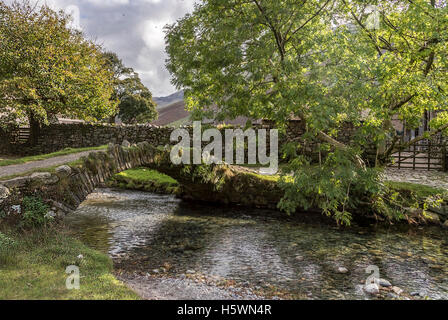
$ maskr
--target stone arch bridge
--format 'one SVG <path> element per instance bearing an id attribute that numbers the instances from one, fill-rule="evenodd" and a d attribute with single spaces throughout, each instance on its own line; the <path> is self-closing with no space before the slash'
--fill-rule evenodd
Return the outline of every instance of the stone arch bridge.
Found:
<path id="1" fill-rule="evenodd" d="M 170 149 L 161 147 L 155 147 L 147 142 L 142 142 L 129 147 L 124 147 L 120 145 L 109 144 L 107 151 L 93 152 L 73 163 L 60 166 L 47 172 L 37 172 L 27 176 L 22 176 L 0 182 L 0 211 L 9 212 L 20 205 L 24 196 L 34 195 L 40 196 L 60 217 L 76 209 L 96 187 L 104 186 L 108 179 L 115 174 L 128 169 L 144 166 L 152 168 L 169 175 L 178 180 L 181 185 L 181 198 L 232 205 L 239 205 L 275 209 L 282 193 L 273 177 L 264 177 L 244 168 L 224 165 L 173 165 L 169 159 Z"/>

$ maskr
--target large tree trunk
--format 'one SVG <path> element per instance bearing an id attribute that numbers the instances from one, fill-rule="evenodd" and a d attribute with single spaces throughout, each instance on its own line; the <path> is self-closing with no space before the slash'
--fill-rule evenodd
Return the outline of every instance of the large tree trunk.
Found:
<path id="1" fill-rule="evenodd" d="M 33 146 L 37 145 L 40 132 L 40 123 L 33 112 L 30 112 L 29 117 L 30 132 L 30 136 L 28 142 L 31 146 Z"/>

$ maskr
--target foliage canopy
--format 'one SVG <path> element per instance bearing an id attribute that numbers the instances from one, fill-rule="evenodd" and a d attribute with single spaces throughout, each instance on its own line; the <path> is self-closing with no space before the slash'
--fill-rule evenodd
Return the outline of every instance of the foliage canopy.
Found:
<path id="1" fill-rule="evenodd" d="M 138 74 L 131 68 L 125 66 L 115 53 L 111 52 L 106 52 L 104 55 L 107 61 L 107 65 L 110 71 L 112 71 L 114 80 L 114 92 L 112 98 L 119 101 L 118 107 L 120 119 L 125 123 L 149 122 L 157 118 L 156 105 L 152 99 L 152 95 L 148 88 L 144 86 Z"/>
<path id="2" fill-rule="evenodd" d="M 35 127 L 42 123 L 47 123 L 59 115 L 93 121 L 103 119 L 115 113 L 116 103 L 115 99 L 110 99 L 113 92 L 113 86 L 112 75 L 105 66 L 105 62 L 99 46 L 84 37 L 82 33 L 69 27 L 71 17 L 61 12 L 55 12 L 45 5 L 40 6 L 32 5 L 26 0 L 8 5 L 0 2 L 0 114 L 6 114 L 9 120 L 28 120 L 31 126 Z"/>
<path id="3" fill-rule="evenodd" d="M 347 223 L 351 220 L 345 204 L 355 192 L 377 200 L 382 191 L 377 171 L 368 173 L 360 156 L 372 144 L 378 147 L 377 161 L 386 161 L 390 154 L 406 146 L 444 131 L 448 128 L 448 64 L 448 6 L 445 0 L 385 0 L 332 0 L 323 1 L 279 0 L 206 0 L 195 6 L 195 11 L 166 28 L 167 51 L 169 55 L 167 66 L 173 77 L 173 83 L 184 90 L 187 107 L 198 115 L 220 119 L 244 116 L 273 120 L 282 128 L 291 117 L 300 118 L 308 139 L 317 141 L 328 154 L 318 171 L 305 172 L 296 166 L 293 183 L 286 184 L 285 189 L 291 188 L 283 202 L 283 210 L 292 211 L 296 205 L 315 204 L 341 222 Z M 392 123 L 392 119 L 401 119 L 409 128 L 418 127 L 425 112 L 438 112 L 431 122 L 427 133 L 406 143 L 401 142 Z M 353 123 L 358 128 L 349 146 L 338 140 L 338 134 L 346 121 Z M 389 148 L 382 147 L 387 139 L 393 143 Z M 309 160 L 296 158 L 296 162 L 305 163 Z M 297 156 L 297 149 L 287 151 Z M 298 199 L 297 192 L 303 192 Z"/>

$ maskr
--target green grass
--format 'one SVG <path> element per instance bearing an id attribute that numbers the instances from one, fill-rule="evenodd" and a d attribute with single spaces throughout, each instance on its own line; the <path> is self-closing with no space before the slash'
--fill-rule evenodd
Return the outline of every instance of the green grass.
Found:
<path id="1" fill-rule="evenodd" d="M 58 231 L 54 228 L 37 230 L 25 233 L 16 233 L 3 229 L 4 234 L 0 234 L 0 299 L 114 299 L 139 299 L 138 295 L 113 276 L 113 265 L 111 259 L 105 254 L 97 251 L 86 246 L 78 240 L 68 235 L 66 231 Z M 80 268 L 80 290 L 68 290 L 65 285 L 68 275 L 65 271 L 68 265 L 75 265 Z M 80 254 L 84 255 L 82 259 L 77 258 Z"/>
<path id="2" fill-rule="evenodd" d="M 270 181 L 278 181 L 280 177 L 279 175 L 264 175 L 256 173 L 248 172 L 243 173 L 245 174 L 257 177 L 258 179 Z"/>
<path id="3" fill-rule="evenodd" d="M 67 155 L 82 152 L 96 150 L 103 150 L 107 149 L 107 145 L 104 145 L 96 147 L 74 148 L 66 148 L 62 150 L 52 153 L 25 157 L 14 159 L 8 159 L 0 160 L 0 166 L 5 166 L 17 164 L 23 164 L 29 162 L 43 160 L 55 157 Z"/>
<path id="4" fill-rule="evenodd" d="M 437 188 L 429 186 L 413 183 L 388 181 L 384 183 L 395 191 L 402 192 L 414 193 L 417 197 L 421 198 L 425 198 L 431 196 L 439 194 L 443 194 L 447 192 L 444 188 Z"/>
<path id="5" fill-rule="evenodd" d="M 122 177 L 129 178 L 136 182 L 146 182 L 151 181 L 160 183 L 164 183 L 177 185 L 178 183 L 176 180 L 169 176 L 154 170 L 142 167 L 139 168 L 131 169 L 121 172 L 116 175 Z"/>
<path id="6" fill-rule="evenodd" d="M 178 192 L 179 184 L 176 180 L 169 176 L 159 172 L 158 171 L 143 167 L 138 167 L 140 168 L 129 169 L 114 175 L 109 182 L 109 186 L 119 187 L 129 189 L 143 190 L 152 192 L 167 193 L 174 193 Z"/>

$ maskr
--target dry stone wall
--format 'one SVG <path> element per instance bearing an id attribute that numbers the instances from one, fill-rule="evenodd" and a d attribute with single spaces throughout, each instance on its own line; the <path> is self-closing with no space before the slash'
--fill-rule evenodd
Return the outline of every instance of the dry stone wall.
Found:
<path id="1" fill-rule="evenodd" d="M 151 125 L 122 125 L 100 124 L 75 123 L 71 124 L 52 124 L 41 128 L 36 146 L 20 145 L 17 138 L 18 134 L 16 129 L 7 132 L 0 130 L 0 154 L 25 155 L 43 154 L 57 151 L 69 147 L 74 148 L 99 146 L 110 143 L 116 143 L 121 144 L 125 139 L 131 143 L 137 143 L 145 141 L 155 146 L 171 144 L 175 144 L 175 142 L 170 142 L 170 134 L 176 128 L 170 127 L 163 127 Z M 289 141 L 294 141 L 303 142 L 302 138 L 304 131 L 300 121 L 291 121 L 285 133 L 280 135 L 279 148 L 285 143 Z M 352 125 L 346 124 L 341 132 L 340 141 L 348 144 L 352 138 L 354 130 Z M 274 128 L 274 124 L 267 122 L 256 126 L 255 129 L 267 129 Z M 316 149 L 314 144 L 308 144 L 304 150 L 310 154 Z M 186 129 L 192 134 L 192 127 L 187 125 Z"/>

